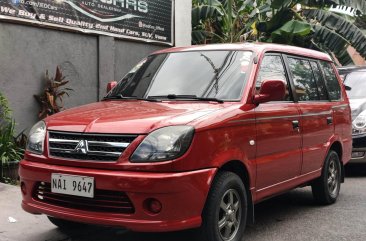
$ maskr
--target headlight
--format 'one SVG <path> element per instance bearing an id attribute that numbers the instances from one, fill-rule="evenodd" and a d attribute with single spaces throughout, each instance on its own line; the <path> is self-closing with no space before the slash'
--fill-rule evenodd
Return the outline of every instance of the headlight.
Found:
<path id="1" fill-rule="evenodd" d="M 352 130 L 353 135 L 357 135 L 366 134 L 366 109 L 359 114 L 353 122 L 353 132 Z"/>
<path id="2" fill-rule="evenodd" d="M 135 151 L 131 157 L 131 162 L 154 162 L 165 161 L 175 159 L 181 156 L 186 152 L 190 145 L 194 134 L 194 128 L 190 126 L 171 126 L 169 127 L 161 128 L 149 134 L 142 142 Z"/>
<path id="3" fill-rule="evenodd" d="M 42 154 L 44 149 L 44 143 L 46 132 L 46 126 L 44 122 L 42 121 L 39 122 L 33 126 L 29 133 L 29 136 L 27 146 L 27 151 L 29 151 L 36 154 Z"/>
<path id="4" fill-rule="evenodd" d="M 353 122 L 353 126 L 358 129 L 365 129 L 366 125 L 366 110 L 364 111 L 362 111 Z"/>

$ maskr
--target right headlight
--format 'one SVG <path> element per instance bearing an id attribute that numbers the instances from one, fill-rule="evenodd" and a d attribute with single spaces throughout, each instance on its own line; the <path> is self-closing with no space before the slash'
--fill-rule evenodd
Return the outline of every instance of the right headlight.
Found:
<path id="1" fill-rule="evenodd" d="M 353 122 L 354 135 L 355 134 L 357 134 L 366 133 L 366 109 L 359 114 Z"/>
<path id="2" fill-rule="evenodd" d="M 37 154 L 42 154 L 44 150 L 44 142 L 46 134 L 46 126 L 45 122 L 41 121 L 37 123 L 36 123 L 31 129 L 29 133 L 28 143 L 27 144 L 27 148 L 26 146 L 27 151 Z"/>
<path id="3" fill-rule="evenodd" d="M 154 131 L 147 136 L 138 147 L 130 158 L 131 162 L 154 162 L 165 161 L 175 159 L 183 155 L 188 149 L 191 143 L 194 133 L 194 128 L 190 126 L 172 126 L 168 127 L 165 127 Z"/>

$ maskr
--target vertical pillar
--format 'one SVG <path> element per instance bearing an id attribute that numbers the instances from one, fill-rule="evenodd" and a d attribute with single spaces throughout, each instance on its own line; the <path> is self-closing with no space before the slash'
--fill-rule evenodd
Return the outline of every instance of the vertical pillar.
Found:
<path id="1" fill-rule="evenodd" d="M 114 80 L 115 66 L 115 41 L 113 37 L 103 36 L 99 36 L 98 39 L 98 95 L 98 100 L 100 100 L 105 96 L 107 83 Z"/>
<path id="2" fill-rule="evenodd" d="M 175 27 L 175 46 L 179 47 L 182 46 L 187 46 L 191 45 L 191 33 L 192 29 L 191 24 L 191 17 L 192 1 L 190 0 L 175 0 L 175 19 L 174 23 Z"/>

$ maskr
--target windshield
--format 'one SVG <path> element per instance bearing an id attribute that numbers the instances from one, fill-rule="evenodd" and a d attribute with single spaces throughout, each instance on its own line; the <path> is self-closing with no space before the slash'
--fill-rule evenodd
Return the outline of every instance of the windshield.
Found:
<path id="1" fill-rule="evenodd" d="M 347 93 L 349 98 L 351 99 L 355 99 L 366 98 L 366 91 L 365 93 L 366 85 L 366 72 L 362 71 L 357 71 L 359 72 L 353 72 L 347 75 L 345 80 L 344 83 L 347 86 L 351 87 L 351 90 L 348 90 Z"/>
<path id="2" fill-rule="evenodd" d="M 153 55 L 148 57 L 142 61 L 128 73 L 108 95 L 107 98 L 119 96 L 125 97 L 144 98 L 162 98 L 170 96 L 176 97 L 175 99 L 182 97 L 192 96 L 200 98 L 215 98 L 223 100 L 239 100 L 243 89 L 245 85 L 252 57 L 252 51 L 198 51 L 194 52 L 186 52 L 172 53 Z"/>

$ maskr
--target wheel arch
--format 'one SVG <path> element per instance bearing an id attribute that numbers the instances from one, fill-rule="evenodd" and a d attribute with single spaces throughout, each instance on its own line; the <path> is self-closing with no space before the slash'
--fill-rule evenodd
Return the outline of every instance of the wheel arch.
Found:
<path id="1" fill-rule="evenodd" d="M 329 150 L 333 150 L 334 151 L 338 154 L 341 166 L 341 182 L 344 183 L 345 175 L 345 171 L 343 163 L 343 148 L 341 142 L 337 141 L 336 141 L 332 143 Z"/>
<path id="2" fill-rule="evenodd" d="M 234 173 L 240 177 L 242 181 L 245 186 L 248 199 L 248 216 L 247 216 L 249 224 L 253 224 L 255 219 L 254 218 L 254 206 L 252 194 L 250 190 L 250 186 L 251 186 L 249 173 L 247 167 L 241 161 L 237 160 L 232 160 L 227 162 L 219 168 L 219 171 L 226 171 Z"/>

